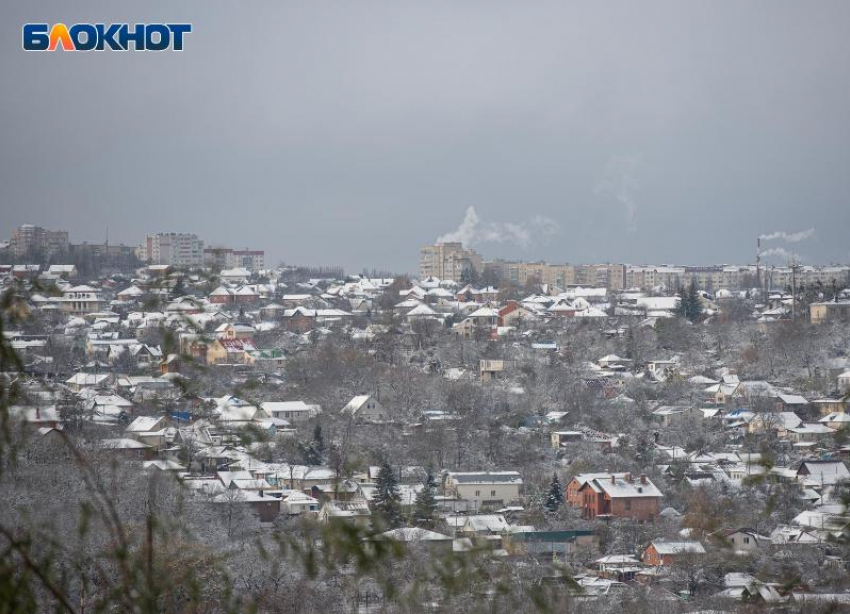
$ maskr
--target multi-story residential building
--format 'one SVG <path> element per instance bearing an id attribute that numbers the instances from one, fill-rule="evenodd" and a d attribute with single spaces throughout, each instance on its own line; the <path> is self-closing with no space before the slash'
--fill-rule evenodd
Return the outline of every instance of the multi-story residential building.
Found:
<path id="1" fill-rule="evenodd" d="M 204 248 L 204 265 L 221 269 L 243 268 L 253 272 L 257 272 L 265 268 L 265 255 L 263 250 L 235 250 L 231 248 L 218 247 Z"/>
<path id="2" fill-rule="evenodd" d="M 46 256 L 68 252 L 68 231 L 53 231 L 30 224 L 24 224 L 13 231 L 9 244 L 9 248 L 16 258 L 37 254 L 42 254 Z"/>
<path id="3" fill-rule="evenodd" d="M 519 286 L 524 286 L 531 281 L 549 285 L 550 287 L 565 288 L 575 284 L 575 268 L 568 264 L 551 264 L 544 262 L 519 262 L 499 260 L 484 263 L 485 272 L 490 272 L 498 279 Z"/>
<path id="4" fill-rule="evenodd" d="M 484 270 L 482 258 L 473 250 L 465 249 L 460 242 L 446 242 L 420 248 L 420 278 L 425 279 L 429 277 L 433 277 L 445 280 L 460 281 L 465 272 L 473 271 L 480 274 Z"/>
<path id="5" fill-rule="evenodd" d="M 140 260 L 156 264 L 184 267 L 202 266 L 204 257 L 203 242 L 195 234 L 183 233 L 161 233 L 147 236 L 146 240 L 137 252 Z"/>

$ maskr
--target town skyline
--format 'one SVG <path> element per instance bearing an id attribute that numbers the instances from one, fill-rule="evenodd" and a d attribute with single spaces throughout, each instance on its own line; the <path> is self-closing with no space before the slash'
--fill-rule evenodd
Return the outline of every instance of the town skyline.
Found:
<path id="1" fill-rule="evenodd" d="M 503 254 L 512 251 L 496 249 L 487 251 L 468 246 L 468 241 L 453 241 L 458 238 L 466 239 L 475 234 L 464 231 L 461 229 L 442 235 L 433 243 L 422 243 L 423 246 L 457 242 L 478 255 L 487 263 L 514 263 L 556 265 L 622 265 L 628 267 L 712 267 L 733 266 L 737 267 L 760 266 L 766 269 L 782 269 L 794 265 L 819 268 L 849 266 L 850 261 L 815 262 L 809 261 L 794 251 L 799 243 L 816 238 L 815 228 L 793 232 L 777 231 L 757 237 L 753 257 L 740 261 L 722 258 L 712 261 L 674 259 L 663 261 L 644 261 L 633 259 L 602 258 L 592 261 L 564 257 L 552 259 L 536 258 L 520 252 L 515 258 Z M 66 229 L 48 228 L 27 222 L 7 232 L 0 225 L 0 254 L 14 242 L 13 236 L 16 230 L 28 226 L 66 234 L 66 241 L 73 245 L 107 245 L 133 250 L 143 263 L 151 260 L 145 255 L 145 243 L 153 236 L 173 234 L 196 237 L 201 241 L 201 250 L 246 253 L 255 250 L 262 254 L 262 268 L 285 264 L 293 266 L 315 266 L 340 267 L 350 275 L 363 271 L 382 271 L 394 274 L 422 275 L 422 268 L 419 259 L 407 269 L 383 268 L 362 263 L 345 264 L 329 261 L 300 261 L 295 258 L 276 258 L 274 247 L 270 250 L 265 246 L 240 243 L 238 237 L 231 237 L 229 244 L 223 241 L 210 241 L 194 231 L 172 230 L 148 233 L 128 241 L 117 241 L 106 235 L 100 241 L 74 236 Z M 531 243 L 533 233 L 525 228 L 518 228 L 509 224 L 501 227 L 491 226 L 477 234 L 491 234 L 499 232 L 513 233 L 523 239 L 523 233 L 527 234 L 524 240 Z M 510 238 L 495 243 L 510 242 Z M 204 264 L 202 257 L 196 265 Z M 227 262 L 234 263 L 232 258 Z"/>
<path id="2" fill-rule="evenodd" d="M 0 96 L 4 125 L 0 148 L 0 200 L 3 204 L 3 234 L 25 222 L 63 228 L 90 241 L 110 240 L 136 242 L 139 231 L 185 230 L 228 245 L 236 232 L 242 244 L 264 246 L 270 259 L 384 269 L 416 270 L 415 247 L 455 231 L 472 206 L 482 223 L 540 230 L 529 242 L 487 240 L 474 246 L 486 256 L 548 261 L 743 262 L 753 258 L 755 236 L 816 228 L 818 240 L 796 246 L 804 262 L 848 262 L 850 252 L 842 233 L 850 226 L 850 177 L 847 173 L 850 86 L 835 76 L 848 73 L 845 31 L 850 9 L 846 3 L 772 6 L 721 1 L 719 8 L 686 8 L 658 1 L 640 7 L 621 2 L 607 8 L 543 2 L 535 9 L 470 1 L 460 12 L 454 4 L 350 7 L 337 3 L 338 13 L 298 2 L 269 6 L 248 44 L 224 54 L 215 35 L 241 19 L 230 4 L 213 0 L 193 20 L 195 28 L 185 50 L 160 63 L 150 54 L 39 55 L 20 52 L 20 25 L 34 18 L 75 20 L 114 10 L 113 3 L 97 0 L 85 8 L 47 0 L 37 7 L 12 2 L 0 7 L 0 75 L 11 85 Z M 134 7 L 134 20 L 154 21 L 174 12 L 173 4 L 156 0 Z M 324 37 L 304 35 L 318 29 Z"/>

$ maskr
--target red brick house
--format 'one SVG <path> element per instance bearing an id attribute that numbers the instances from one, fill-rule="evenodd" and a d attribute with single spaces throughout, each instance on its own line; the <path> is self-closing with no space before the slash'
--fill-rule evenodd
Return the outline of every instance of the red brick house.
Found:
<path id="1" fill-rule="evenodd" d="M 656 540 L 651 543 L 642 554 L 642 563 L 654 566 L 665 566 L 673 564 L 678 559 L 684 556 L 694 556 L 703 555 L 707 552 L 699 541 L 689 541 L 669 542 Z"/>
<path id="2" fill-rule="evenodd" d="M 569 481 L 565 489 L 566 499 L 569 505 L 573 507 L 583 507 L 584 495 L 579 493 L 580 488 L 588 481 L 599 478 L 610 478 L 612 473 L 586 473 L 578 474 Z M 624 478 L 629 474 L 625 473 L 618 473 L 612 474 L 618 478 Z"/>
<path id="3" fill-rule="evenodd" d="M 663 495 L 645 475 L 635 480 L 629 473 L 622 477 L 617 477 L 618 474 L 611 474 L 605 477 L 589 480 L 577 490 L 582 498 L 583 515 L 587 519 L 593 519 L 599 516 L 611 516 L 642 521 L 654 520 L 658 516 L 660 503 Z"/>

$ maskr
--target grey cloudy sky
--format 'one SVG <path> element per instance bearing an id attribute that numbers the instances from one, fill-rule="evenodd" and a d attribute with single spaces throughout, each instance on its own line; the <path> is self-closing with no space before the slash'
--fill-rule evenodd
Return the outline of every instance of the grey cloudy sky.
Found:
<path id="1" fill-rule="evenodd" d="M 579 262 L 602 261 L 702 263 L 751 261 L 759 233 L 815 231 L 813 236 L 791 244 L 776 238 L 769 246 L 793 250 L 808 262 L 850 261 L 850 66 L 850 3 L 722 0 L 685 2 L 384 1 L 376 2 L 88 0 L 82 4 L 55 0 L 8 0 L 0 5 L 0 236 L 24 221 L 72 231 L 72 240 L 101 240 L 108 224 L 111 242 L 138 243 L 148 231 L 195 231 L 209 243 L 262 247 L 273 261 L 416 270 L 419 246 L 457 229 L 473 206 L 474 240 L 483 255 Z M 21 50 L 21 25 L 29 21 L 161 21 L 194 23 L 183 53 L 27 53 Z"/>

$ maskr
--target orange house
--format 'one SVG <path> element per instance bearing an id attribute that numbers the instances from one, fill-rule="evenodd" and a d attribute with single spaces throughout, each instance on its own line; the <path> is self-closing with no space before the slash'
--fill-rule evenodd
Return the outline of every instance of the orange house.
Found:
<path id="1" fill-rule="evenodd" d="M 661 499 L 663 495 L 645 475 L 636 480 L 629 474 L 618 478 L 616 473 L 603 478 L 597 478 L 587 481 L 578 491 L 582 499 L 583 516 L 587 519 L 593 519 L 599 516 L 628 518 L 639 521 L 649 521 L 657 518 Z"/>

